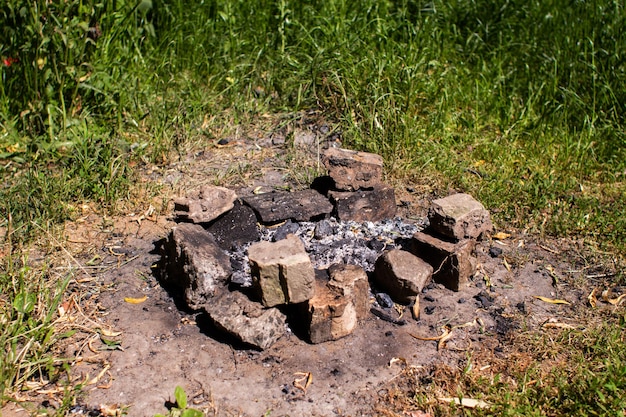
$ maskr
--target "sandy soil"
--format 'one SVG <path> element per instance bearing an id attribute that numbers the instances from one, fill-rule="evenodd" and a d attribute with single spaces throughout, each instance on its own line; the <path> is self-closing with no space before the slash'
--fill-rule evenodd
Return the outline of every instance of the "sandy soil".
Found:
<path id="1" fill-rule="evenodd" d="M 205 408 L 218 415 L 271 416 L 350 416 L 371 415 L 378 389 L 398 375 L 404 365 L 423 366 L 436 361 L 461 365 L 471 347 L 479 343 L 505 355 L 507 333 L 522 328 L 537 328 L 547 320 L 559 317 L 567 307 L 546 303 L 533 296 L 556 297 L 566 294 L 557 294 L 545 260 L 535 258 L 537 254 L 550 255 L 548 251 L 529 243 L 522 248 L 510 248 L 520 241 L 511 241 L 504 247 L 508 262 L 530 256 L 509 271 L 501 258 L 492 258 L 486 253 L 487 241 L 479 246 L 479 260 L 484 271 L 489 275 L 492 286 L 488 292 L 483 279 L 476 281 L 462 291 L 456 293 L 434 284 L 421 298 L 421 319 L 416 321 L 405 311 L 406 325 L 398 326 L 370 315 L 353 334 L 338 341 L 312 345 L 290 333 L 266 351 L 260 352 L 232 345 L 232 341 L 217 332 L 202 314 L 190 314 L 178 309 L 174 299 L 161 287 L 151 273 L 151 266 L 160 259 L 154 251 L 155 243 L 164 236 L 171 223 L 164 220 L 139 224 L 129 219 L 119 219 L 103 245 L 123 255 L 107 255 L 103 262 L 118 261 L 122 265 L 97 278 L 101 287 L 96 298 L 105 322 L 121 335 L 121 349 L 99 354 L 111 365 L 111 379 L 104 388 L 90 388 L 82 401 L 86 409 L 97 409 L 102 404 L 118 407 L 127 405 L 130 416 L 149 416 L 166 411 L 165 404 L 172 400 L 175 386 L 181 385 L 193 399 L 196 408 Z M 472 322 L 478 318 L 477 324 L 456 330 L 444 349 L 437 350 L 438 342 L 418 340 L 412 335 L 426 338 L 440 335 L 445 324 L 454 326 Z M 293 386 L 298 372 L 311 372 L 314 381 L 305 392 Z M 139 305 L 124 302 L 125 297 L 139 297 L 149 297 Z M 576 304 L 583 295 L 568 290 L 567 299 Z"/>
<path id="2" fill-rule="evenodd" d="M 238 345 L 215 330 L 204 315 L 180 310 L 174 298 L 158 284 L 153 268 L 160 259 L 157 247 L 173 225 L 167 206 L 153 213 L 148 208 L 155 200 L 148 200 L 143 211 L 108 219 L 89 212 L 78 221 L 66 224 L 67 246 L 85 270 L 69 288 L 78 307 L 90 317 L 91 328 L 102 327 L 106 333 L 66 345 L 66 354 L 81 356 L 71 371 L 73 378 L 89 380 L 71 415 L 113 415 L 117 412 L 139 417 L 166 414 L 177 384 L 185 389 L 193 407 L 218 416 L 375 416 L 373 408 L 380 391 L 407 366 L 425 366 L 436 362 L 462 367 L 468 351 L 478 346 L 500 357 L 506 357 L 509 334 L 521 329 L 538 328 L 547 321 L 567 315 L 572 306 L 550 304 L 534 297 L 563 298 L 576 305 L 584 303 L 586 294 L 555 279 L 573 269 L 573 265 L 557 260 L 556 249 L 535 242 L 531 236 L 517 235 L 501 241 L 484 240 L 477 247 L 479 269 L 474 282 L 460 292 L 452 292 L 438 285 L 431 285 L 421 297 L 421 316 L 419 321 L 412 320 L 409 310 L 403 312 L 407 325 L 399 326 L 370 315 L 353 334 L 338 341 L 313 345 L 290 333 L 266 351 L 259 352 Z M 296 184 L 278 152 L 239 142 L 231 146 L 190 156 L 164 168 L 145 169 L 143 181 L 160 184 L 166 203 L 170 197 L 211 181 L 220 172 L 238 167 L 238 174 L 228 178 L 240 192 L 260 187 L 274 187 L 282 183 Z M 406 192 L 411 183 L 398 188 L 398 200 L 404 200 L 400 214 L 407 219 L 423 216 L 424 196 Z M 441 335 L 445 325 L 455 326 L 470 323 L 455 329 L 447 343 L 438 350 L 438 341 L 417 339 Z M 306 391 L 294 386 L 299 373 L 312 373 L 312 382 Z M 494 258 L 488 252 L 491 246 L 502 248 L 503 254 Z M 137 304 L 126 302 L 124 297 L 143 298 L 147 300 Z M 7 408 L 2 415 L 15 415 Z"/>

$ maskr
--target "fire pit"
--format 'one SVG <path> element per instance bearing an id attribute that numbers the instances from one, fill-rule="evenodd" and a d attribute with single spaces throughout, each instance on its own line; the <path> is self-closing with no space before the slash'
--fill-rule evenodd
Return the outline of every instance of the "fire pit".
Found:
<path id="1" fill-rule="evenodd" d="M 467 194 L 457 194 L 432 202 L 428 220 L 408 223 L 397 216 L 394 189 L 382 182 L 382 158 L 374 154 L 331 148 L 323 156 L 330 177 L 316 183 L 330 184 L 326 189 L 311 189 L 295 192 L 275 192 L 237 197 L 234 191 L 219 187 L 208 187 L 175 202 L 176 215 L 182 222 L 172 230 L 165 248 L 163 283 L 178 289 L 190 310 L 205 310 L 217 327 L 258 349 L 267 349 L 283 335 L 291 322 L 304 326 L 304 335 L 312 343 L 328 342 L 349 335 L 370 312 L 399 325 L 403 321 L 393 317 L 393 304 L 414 305 L 424 287 L 433 279 L 452 290 L 459 290 L 474 272 L 473 255 L 476 240 L 492 229 L 489 214 L 480 203 Z"/>

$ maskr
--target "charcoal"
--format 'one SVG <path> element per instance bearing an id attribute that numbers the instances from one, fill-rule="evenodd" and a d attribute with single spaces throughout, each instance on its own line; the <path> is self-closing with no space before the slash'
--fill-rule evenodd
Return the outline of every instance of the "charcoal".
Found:
<path id="1" fill-rule="evenodd" d="M 384 293 L 376 293 L 375 296 L 376 300 L 381 307 L 386 308 L 392 308 L 394 304 L 393 300 L 391 298 L 388 294 Z"/>

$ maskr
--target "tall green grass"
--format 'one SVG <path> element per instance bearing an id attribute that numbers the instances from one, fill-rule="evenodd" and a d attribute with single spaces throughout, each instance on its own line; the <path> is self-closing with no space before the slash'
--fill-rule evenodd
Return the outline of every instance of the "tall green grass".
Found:
<path id="1" fill-rule="evenodd" d="M 625 17 L 623 1 L 570 2 L 476 1 L 329 1 L 314 5 L 285 0 L 269 2 L 209 1 L 187 6 L 180 1 L 100 2 L 96 1 L 34 2 L 11 0 L 0 8 L 1 56 L 20 60 L 2 68 L 0 99 L 3 155 L 19 161 L 63 160 L 69 156 L 58 151 L 77 146 L 109 146 L 111 157 L 145 155 L 158 160 L 196 134 L 204 115 L 230 113 L 230 120 L 249 123 L 257 114 L 317 108 L 341 124 L 347 145 L 381 153 L 395 172 L 417 171 L 447 179 L 448 185 L 471 191 L 493 208 L 502 223 L 558 234 L 576 233 L 614 242 L 625 241 L 622 211 L 626 140 L 624 117 L 626 108 Z M 97 193 L 96 198 L 112 202 L 118 193 Z M 85 139 L 96 131 L 101 140 Z M 96 165 L 110 165 L 111 161 L 95 160 Z M 82 188 L 67 197 L 79 198 Z"/>

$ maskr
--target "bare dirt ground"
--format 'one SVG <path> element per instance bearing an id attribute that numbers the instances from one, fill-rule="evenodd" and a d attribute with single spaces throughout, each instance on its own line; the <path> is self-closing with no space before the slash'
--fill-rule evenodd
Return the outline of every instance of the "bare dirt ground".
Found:
<path id="1" fill-rule="evenodd" d="M 559 244 L 551 244 L 519 232 L 504 240 L 482 240 L 477 249 L 479 266 L 473 282 L 460 292 L 452 292 L 438 285 L 430 285 L 421 297 L 421 320 L 413 320 L 408 309 L 402 313 L 407 325 L 400 326 L 370 315 L 353 334 L 338 341 L 311 345 L 291 332 L 266 351 L 259 352 L 238 345 L 216 331 L 203 314 L 180 311 L 174 298 L 160 286 L 154 270 L 159 260 L 158 245 L 173 225 L 170 198 L 207 183 L 229 184 L 242 195 L 260 187 L 270 189 L 287 185 L 297 189 L 312 179 L 317 168 L 316 151 L 288 154 L 289 145 L 272 143 L 270 137 L 230 139 L 228 144 L 190 155 L 164 167 L 144 167 L 141 181 L 158 186 L 158 191 L 138 211 L 108 219 L 85 208 L 85 216 L 65 226 L 66 246 L 72 268 L 80 265 L 79 272 L 70 285 L 65 314 L 83 323 L 82 337 L 70 338 L 65 349 L 66 357 L 77 357 L 70 372 L 72 382 L 82 382 L 84 389 L 70 415 L 126 415 L 142 417 L 167 412 L 176 386 L 182 386 L 190 397 L 190 405 L 213 416 L 375 416 L 377 399 L 406 367 L 426 367 L 437 362 L 463 368 L 469 351 L 479 348 L 500 359 L 508 356 L 510 334 L 552 323 L 567 324 L 575 308 L 586 303 L 588 290 L 582 281 L 576 281 L 581 261 L 570 250 L 568 262 Z M 422 218 L 429 196 L 414 190 L 411 184 L 396 184 L 399 213 L 406 220 Z M 301 373 L 311 373 L 312 382 L 306 391 L 293 385 Z M 423 339 L 441 336 L 446 325 L 452 331 L 445 343 Z M 535 296 L 566 300 L 572 305 L 548 303 Z M 502 248 L 502 254 L 493 258 L 488 252 L 491 247 Z M 126 297 L 140 300 L 145 296 L 143 303 L 125 302 Z M 6 408 L 2 415 L 21 415 Z M 49 402 L 43 406 L 59 405 Z"/>

